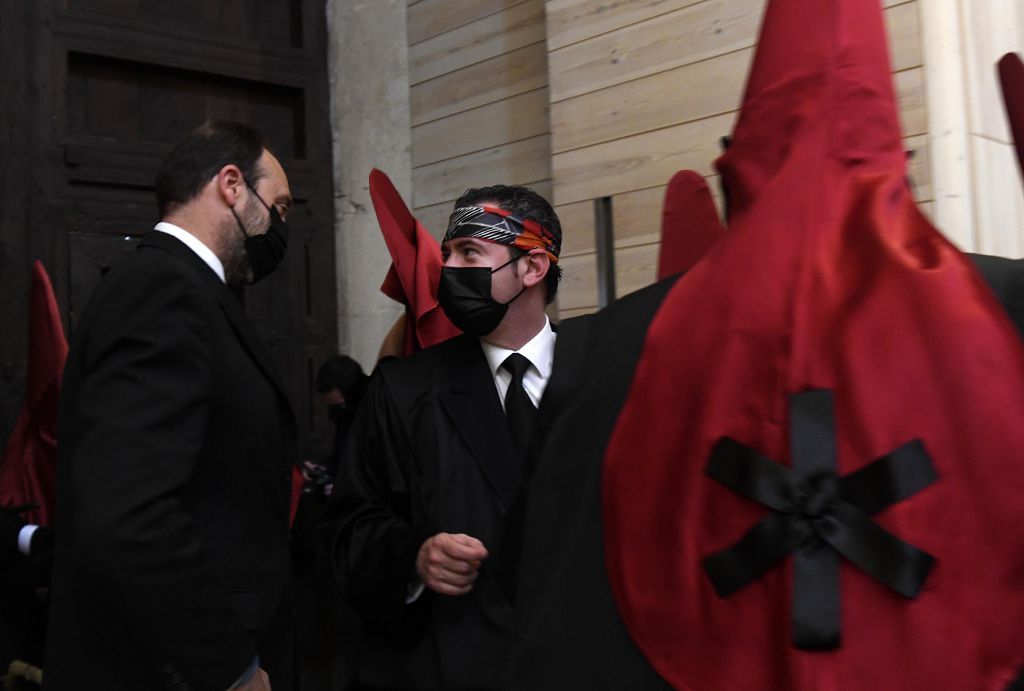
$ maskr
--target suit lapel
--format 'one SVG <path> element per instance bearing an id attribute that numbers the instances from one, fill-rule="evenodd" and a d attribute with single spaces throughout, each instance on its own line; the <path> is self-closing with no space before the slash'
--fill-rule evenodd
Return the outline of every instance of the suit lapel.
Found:
<path id="1" fill-rule="evenodd" d="M 140 247 L 152 246 L 163 249 L 188 263 L 211 282 L 211 288 L 228 321 L 243 347 L 265 378 L 271 383 L 288 412 L 288 420 L 295 432 L 296 424 L 289 398 L 281 382 L 265 345 L 235 296 L 206 263 L 188 247 L 171 235 L 157 231 L 153 231 L 146 234 L 140 243 Z"/>
<path id="2" fill-rule="evenodd" d="M 479 343 L 473 337 L 459 336 L 460 343 L 453 350 L 449 368 L 449 386 L 440 392 L 439 398 L 454 427 L 476 461 L 505 509 L 510 506 L 519 490 L 521 479 L 521 468 L 491 374 Z"/>

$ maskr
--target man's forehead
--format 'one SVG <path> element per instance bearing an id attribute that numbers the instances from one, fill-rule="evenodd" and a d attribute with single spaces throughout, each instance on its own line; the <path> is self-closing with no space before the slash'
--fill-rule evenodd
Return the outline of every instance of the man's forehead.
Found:
<path id="1" fill-rule="evenodd" d="M 266 184 L 270 188 L 268 191 L 275 196 L 275 201 L 291 201 L 291 196 L 290 189 L 286 174 L 282 166 L 276 157 L 268 151 L 264 150 L 259 162 L 264 174 L 260 182 Z"/>
<path id="2" fill-rule="evenodd" d="M 453 249 L 466 246 L 476 246 L 484 248 L 498 245 L 498 243 L 471 237 L 460 237 L 447 240 L 442 243 L 442 248 Z"/>

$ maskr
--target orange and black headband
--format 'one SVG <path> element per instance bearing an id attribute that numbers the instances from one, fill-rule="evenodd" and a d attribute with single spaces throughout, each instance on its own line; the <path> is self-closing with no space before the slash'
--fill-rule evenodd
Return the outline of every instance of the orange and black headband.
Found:
<path id="1" fill-rule="evenodd" d="M 533 249 L 544 249 L 553 263 L 558 263 L 561 239 L 552 232 L 537 222 L 519 217 L 501 208 L 488 204 L 478 206 L 457 207 L 451 215 L 444 241 L 464 237 L 475 238 L 515 247 L 527 252 Z"/>

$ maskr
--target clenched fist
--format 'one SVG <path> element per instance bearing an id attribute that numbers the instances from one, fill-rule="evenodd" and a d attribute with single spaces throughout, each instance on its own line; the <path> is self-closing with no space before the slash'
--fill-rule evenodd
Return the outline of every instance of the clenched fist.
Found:
<path id="1" fill-rule="evenodd" d="M 488 552 L 480 540 L 464 534 L 439 533 L 426 540 L 420 548 L 416 562 L 416 573 L 426 586 L 435 592 L 445 595 L 462 595 L 469 592 L 472 588 L 482 561 L 488 556 Z"/>

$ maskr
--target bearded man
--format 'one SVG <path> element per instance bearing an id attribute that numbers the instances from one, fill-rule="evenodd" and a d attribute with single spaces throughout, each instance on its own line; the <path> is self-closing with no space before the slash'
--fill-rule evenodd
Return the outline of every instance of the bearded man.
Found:
<path id="1" fill-rule="evenodd" d="M 45 675 L 47 689 L 192 689 L 289 689 L 288 510 L 290 468 L 297 456 L 297 432 L 292 410 L 266 350 L 230 287 L 259 279 L 272 271 L 285 253 L 290 192 L 286 174 L 257 131 L 236 122 L 206 123 L 175 145 L 158 170 L 156 189 L 161 222 L 142 239 L 135 254 L 105 276 L 78 322 L 65 370 L 60 413 L 58 475 L 59 511 Z"/>

